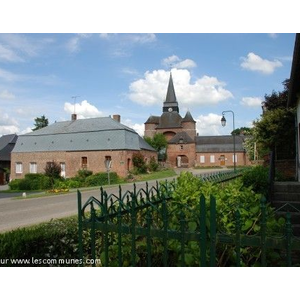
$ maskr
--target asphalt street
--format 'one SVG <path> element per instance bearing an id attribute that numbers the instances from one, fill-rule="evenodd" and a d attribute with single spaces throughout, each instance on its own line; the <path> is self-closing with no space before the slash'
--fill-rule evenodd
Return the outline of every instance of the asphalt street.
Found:
<path id="1" fill-rule="evenodd" d="M 65 217 L 75 215 L 77 214 L 77 192 L 71 192 L 70 194 L 46 196 L 35 198 L 14 199 L 15 194 L 4 193 L 0 193 L 1 198 L 0 201 L 0 232 L 8 231 L 19 227 L 23 227 L 51 220 L 52 219 Z M 82 191 L 82 203 L 85 203 L 91 196 L 100 197 L 100 192 L 99 188 L 94 190 Z M 117 194 L 119 190 L 118 186 L 113 187 L 104 187 L 108 194 L 113 193 Z M 209 173 L 221 170 L 210 169 L 212 170 L 193 170 L 193 173 L 199 174 L 202 173 Z M 133 183 L 121 185 L 123 190 L 133 190 Z M 136 182 L 137 188 L 145 187 L 145 182 Z M 148 181 L 149 187 L 154 186 L 156 181 Z M 21 195 L 17 192 L 17 196 Z M 172 178 L 168 178 L 170 181 Z"/>

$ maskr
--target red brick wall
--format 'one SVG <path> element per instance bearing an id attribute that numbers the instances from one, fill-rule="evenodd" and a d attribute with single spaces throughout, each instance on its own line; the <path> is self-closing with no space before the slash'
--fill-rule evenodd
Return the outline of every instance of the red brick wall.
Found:
<path id="1" fill-rule="evenodd" d="M 93 171 L 93 173 L 106 172 L 105 163 L 105 156 L 111 156 L 112 163 L 111 168 L 111 172 L 116 172 L 119 176 L 124 177 L 128 175 L 128 166 L 130 171 L 133 167 L 132 162 L 132 156 L 136 151 L 130 150 L 132 151 L 123 150 L 125 151 L 99 151 L 77 152 L 47 152 L 25 153 L 12 153 L 11 164 L 11 179 L 24 178 L 25 174 L 30 172 L 29 169 L 30 162 L 37 162 L 37 173 L 44 173 L 44 170 L 46 163 L 53 160 L 59 163 L 63 162 L 66 166 L 66 177 L 73 177 L 77 174 L 78 170 L 82 169 L 81 160 L 82 157 L 87 157 L 87 169 Z M 143 150 L 139 151 L 144 155 L 147 162 L 149 162 L 152 155 L 157 160 L 157 152 Z M 23 166 L 23 170 L 22 174 L 16 174 L 16 169 L 15 165 L 17 162 L 21 162 Z"/>
<path id="2" fill-rule="evenodd" d="M 225 155 L 225 162 L 224 167 L 228 166 L 232 166 L 234 165 L 233 160 L 233 152 L 229 153 L 197 153 L 196 156 L 196 166 L 201 166 L 205 167 L 210 166 L 221 166 L 221 155 Z M 237 158 L 236 166 L 252 165 L 251 164 L 247 156 L 244 152 L 238 152 L 237 154 L 236 152 Z M 210 162 L 210 156 L 211 156 L 213 155 L 215 159 L 215 163 Z M 204 156 L 204 158 L 205 162 L 203 163 L 200 162 L 200 156 Z"/>
<path id="3" fill-rule="evenodd" d="M 168 145 L 167 154 L 167 163 L 172 167 L 177 167 L 177 157 L 180 156 L 186 156 L 188 160 L 188 165 L 185 167 L 194 167 L 195 165 L 196 154 L 195 149 L 195 144 L 170 144 Z"/>

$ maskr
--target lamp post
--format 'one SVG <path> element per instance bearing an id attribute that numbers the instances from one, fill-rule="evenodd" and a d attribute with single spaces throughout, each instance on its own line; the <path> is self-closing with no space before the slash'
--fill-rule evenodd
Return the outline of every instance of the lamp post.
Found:
<path id="1" fill-rule="evenodd" d="M 226 125 L 225 113 L 229 113 L 228 112 L 232 113 L 233 117 L 233 131 L 235 130 L 235 123 L 234 112 L 230 110 L 226 111 L 223 111 L 222 113 L 221 124 L 224 128 Z M 233 151 L 234 155 L 233 156 L 234 168 L 234 172 L 236 172 L 236 149 L 235 151 L 236 147 L 235 138 L 235 133 L 233 132 Z"/>

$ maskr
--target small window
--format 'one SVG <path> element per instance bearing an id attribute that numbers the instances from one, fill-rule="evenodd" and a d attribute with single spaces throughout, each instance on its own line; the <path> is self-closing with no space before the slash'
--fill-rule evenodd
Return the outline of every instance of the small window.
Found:
<path id="1" fill-rule="evenodd" d="M 35 162 L 31 162 L 29 166 L 29 172 L 32 173 L 37 173 L 37 163 Z"/>
<path id="2" fill-rule="evenodd" d="M 66 167 L 64 162 L 62 162 L 60 163 L 61 171 L 61 177 L 65 178 L 66 176 Z"/>
<path id="3" fill-rule="evenodd" d="M 21 162 L 17 162 L 16 165 L 16 172 L 17 174 L 21 174 L 23 171 L 23 167 Z"/>
<path id="4" fill-rule="evenodd" d="M 111 166 L 112 161 L 111 156 L 105 156 L 105 163 L 104 161 L 106 169 L 108 170 L 112 167 Z"/>
<path id="5" fill-rule="evenodd" d="M 81 160 L 81 165 L 82 169 L 87 169 L 87 157 L 82 157 Z"/>
<path id="6" fill-rule="evenodd" d="M 214 155 L 210 155 L 210 163 L 215 163 L 215 156 Z"/>
<path id="7" fill-rule="evenodd" d="M 237 154 L 233 155 L 232 156 L 232 161 L 234 164 L 234 157 L 235 159 L 236 164 L 237 162 Z"/>
<path id="8" fill-rule="evenodd" d="M 206 156 L 202 155 L 200 157 L 200 163 L 205 163 L 205 157 Z"/>
<path id="9" fill-rule="evenodd" d="M 180 149 L 183 150 L 183 145 L 180 145 Z"/>

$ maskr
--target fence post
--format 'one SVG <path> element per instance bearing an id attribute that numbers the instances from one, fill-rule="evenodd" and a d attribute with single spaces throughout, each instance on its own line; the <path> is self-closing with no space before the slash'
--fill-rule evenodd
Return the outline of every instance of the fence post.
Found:
<path id="1" fill-rule="evenodd" d="M 95 261 L 96 257 L 95 252 L 95 226 L 96 218 L 95 209 L 92 201 L 91 203 L 91 234 L 90 232 L 91 240 L 91 253 L 93 261 L 93 262 L 92 266 L 94 267 L 96 266 Z"/>
<path id="2" fill-rule="evenodd" d="M 180 216 L 180 220 L 181 238 L 181 266 L 184 267 L 185 265 L 185 222 L 186 224 L 185 216 L 183 212 L 184 211 L 181 211 Z"/>
<path id="3" fill-rule="evenodd" d="M 108 197 L 107 192 L 105 192 L 103 193 L 104 203 L 104 228 L 103 232 L 104 236 L 104 247 L 105 259 L 104 266 L 107 267 L 108 265 L 109 260 L 108 253 L 108 246 L 109 248 L 108 241 Z"/>
<path id="4" fill-rule="evenodd" d="M 287 266 L 290 267 L 292 266 L 291 244 L 292 232 L 291 216 L 290 212 L 287 212 L 286 217 L 286 256 Z"/>
<path id="5" fill-rule="evenodd" d="M 151 250 L 152 252 L 151 245 L 151 226 L 152 220 L 149 206 L 147 209 L 146 219 L 147 229 L 147 266 L 150 267 L 151 267 Z"/>
<path id="6" fill-rule="evenodd" d="M 136 203 L 137 197 L 135 192 L 134 194 L 132 196 L 131 216 L 131 227 L 132 249 L 132 256 L 131 254 L 132 266 L 134 267 L 136 264 L 136 233 L 135 229 L 136 225 Z M 133 190 L 135 191 L 135 189 Z"/>
<path id="7" fill-rule="evenodd" d="M 162 202 L 162 208 L 163 226 L 163 249 L 164 247 L 163 254 L 163 264 L 166 268 L 168 264 L 168 218 L 167 205 L 164 193 L 162 196 L 163 197 Z"/>
<path id="8" fill-rule="evenodd" d="M 210 266 L 214 267 L 216 264 L 216 200 L 212 195 L 210 198 Z"/>
<path id="9" fill-rule="evenodd" d="M 260 204 L 261 210 L 261 229 L 260 233 L 261 237 L 261 249 L 262 253 L 261 256 L 261 260 L 262 266 L 266 266 L 266 201 L 265 197 L 262 197 L 261 200 L 261 206 Z"/>
<path id="10" fill-rule="evenodd" d="M 202 194 L 200 198 L 200 258 L 201 266 L 204 267 L 206 266 L 206 238 L 207 240 L 206 233 L 206 207 L 205 198 L 203 194 Z"/>
<path id="11" fill-rule="evenodd" d="M 81 194 L 79 190 L 77 190 L 78 208 L 78 235 L 79 249 L 78 247 L 79 255 L 79 259 L 80 263 L 79 266 L 83 266 L 83 235 L 82 218 L 82 214 L 81 210 L 82 204 Z"/>
<path id="12" fill-rule="evenodd" d="M 237 209 L 235 214 L 236 220 L 236 238 L 235 236 L 236 242 L 235 240 L 236 246 L 235 250 L 236 252 L 236 266 L 239 267 L 240 267 L 240 250 L 241 246 L 240 235 L 241 226 L 240 221 L 240 214 L 239 209 Z"/>
<path id="13" fill-rule="evenodd" d="M 119 202 L 119 204 L 117 217 L 118 229 L 118 265 L 121 266 L 123 265 L 122 256 L 122 221 L 121 206 Z M 120 200 L 121 202 L 121 197 Z"/>

